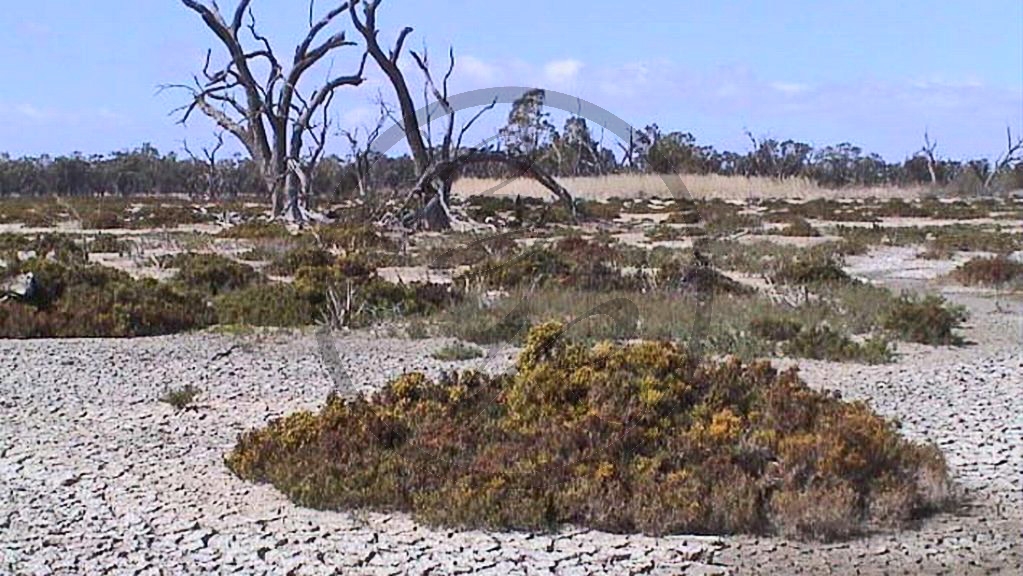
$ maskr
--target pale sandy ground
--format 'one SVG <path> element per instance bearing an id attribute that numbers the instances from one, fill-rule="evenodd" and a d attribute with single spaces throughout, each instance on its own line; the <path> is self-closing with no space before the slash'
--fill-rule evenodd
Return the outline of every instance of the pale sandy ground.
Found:
<path id="1" fill-rule="evenodd" d="M 278 332 L 262 336 L 229 336 L 209 333 L 129 340 L 0 341 L 0 574 L 170 574 L 235 572 L 245 574 L 710 574 L 1020 574 L 1023 541 L 1023 353 L 1020 346 L 1023 306 L 1019 296 L 956 291 L 947 294 L 973 313 L 966 335 L 974 344 L 956 349 L 903 345 L 898 363 L 879 367 L 803 361 L 803 374 L 812 385 L 840 389 L 847 398 L 867 400 L 884 415 L 899 418 L 908 436 L 938 442 L 947 455 L 955 478 L 969 499 L 962 510 L 927 520 L 913 531 L 880 534 L 832 545 L 790 542 L 774 538 L 676 536 L 663 539 L 568 529 L 555 535 L 450 531 L 422 526 L 405 515 L 315 511 L 296 507 L 270 487 L 250 485 L 228 474 L 221 460 L 239 432 L 298 409 L 315 408 L 335 385 L 326 374 L 311 333 Z M 355 332 L 332 341 L 353 381 L 344 390 L 371 390 L 406 370 L 438 370 L 474 366 L 473 362 L 439 363 L 428 355 L 448 341 L 385 338 L 371 332 Z M 850 262 L 852 272 L 876 281 L 921 289 L 941 289 L 940 275 L 947 265 L 917 263 L 912 251 L 887 249 Z M 156 401 L 165 387 L 193 383 L 204 390 L 196 409 L 179 413 Z M 515 350 L 505 350 L 499 367 Z"/>

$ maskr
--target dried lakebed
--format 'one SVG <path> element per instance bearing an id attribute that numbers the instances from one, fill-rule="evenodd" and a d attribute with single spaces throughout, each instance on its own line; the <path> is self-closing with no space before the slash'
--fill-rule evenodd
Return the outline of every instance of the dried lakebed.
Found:
<path id="1" fill-rule="evenodd" d="M 324 512 L 295 507 L 269 486 L 254 486 L 232 476 L 221 463 L 237 433 L 298 409 L 317 407 L 332 387 L 311 335 L 255 337 L 198 334 L 131 340 L 0 341 L 0 574 L 143 573 L 448 574 L 457 573 L 658 574 L 773 573 L 1020 573 L 1023 542 L 1023 355 L 1020 345 L 1023 306 L 1019 301 L 960 295 L 974 315 L 966 335 L 975 344 L 957 349 L 902 346 L 903 356 L 897 364 L 873 367 L 804 362 L 803 374 L 811 384 L 838 389 L 849 399 L 867 399 L 882 413 L 900 419 L 907 435 L 938 441 L 968 499 L 962 510 L 925 521 L 917 530 L 873 536 L 833 545 L 797 543 L 770 538 L 681 536 L 658 538 L 569 530 L 553 535 L 447 531 L 420 526 L 403 514 Z M 474 363 L 441 363 L 428 356 L 446 341 L 373 338 L 359 332 L 336 340 L 342 358 L 358 386 L 372 389 L 405 370 L 437 371 Z M 203 390 L 195 409 L 178 412 L 157 400 L 166 387 L 194 384 Z"/>

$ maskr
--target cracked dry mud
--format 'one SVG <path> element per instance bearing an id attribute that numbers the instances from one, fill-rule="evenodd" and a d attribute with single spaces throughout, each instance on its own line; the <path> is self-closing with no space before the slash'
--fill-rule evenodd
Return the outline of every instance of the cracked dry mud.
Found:
<path id="1" fill-rule="evenodd" d="M 900 419 L 906 434 L 939 442 L 968 501 L 963 510 L 929 519 L 915 530 L 876 535 L 832 545 L 788 542 L 774 538 L 616 535 L 568 529 L 556 535 L 448 531 L 419 525 L 405 515 L 316 511 L 295 507 L 271 487 L 248 484 L 229 474 L 221 460 L 240 432 L 297 409 L 318 407 L 332 386 L 320 363 L 313 336 L 236 337 L 203 333 L 132 340 L 0 341 L 0 574 L 185 573 L 364 574 L 577 574 L 862 573 L 952 574 L 1023 573 L 1023 351 L 1019 345 L 1023 303 L 966 294 L 953 297 L 971 308 L 973 316 L 966 334 L 975 344 L 957 349 L 900 346 L 904 354 L 897 364 L 874 367 L 803 362 L 803 374 L 811 384 L 841 390 L 846 398 L 868 399 L 879 412 Z M 361 333 L 338 339 L 338 348 L 357 385 L 370 388 L 407 369 L 434 372 L 470 363 L 442 363 L 428 357 L 442 342 L 375 339 Z M 204 390 L 195 409 L 178 412 L 156 400 L 165 388 L 190 383 Z M 217 356 L 241 342 L 228 356 Z"/>

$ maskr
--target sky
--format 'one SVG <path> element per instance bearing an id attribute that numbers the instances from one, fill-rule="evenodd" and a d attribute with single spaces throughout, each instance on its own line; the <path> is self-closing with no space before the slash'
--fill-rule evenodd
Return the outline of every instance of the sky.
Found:
<path id="1" fill-rule="evenodd" d="M 872 0 L 844 1 L 784 0 L 699 2 L 682 0 L 518 0 L 514 2 L 385 0 L 378 11 L 382 43 L 389 44 L 404 25 L 415 28 L 407 47 L 428 47 L 436 65 L 450 46 L 458 56 L 452 91 L 503 86 L 539 87 L 566 93 L 604 108 L 637 128 L 655 122 L 663 129 L 691 132 L 699 142 L 737 151 L 748 149 L 746 130 L 759 137 L 790 138 L 820 146 L 848 141 L 895 161 L 919 150 L 925 129 L 938 144 L 938 155 L 957 158 L 994 157 L 1005 148 L 1005 128 L 1023 135 L 1023 0 Z M 160 85 L 186 82 L 201 69 L 206 49 L 220 47 L 198 17 L 176 0 L 107 0 L 102 3 L 60 0 L 6 3 L 0 27 L 0 150 L 13 156 L 105 153 L 151 143 L 162 151 L 179 150 L 184 139 L 195 149 L 211 139 L 212 125 L 198 117 L 182 127 L 169 112 L 188 100 L 185 92 L 157 89 Z M 309 19 L 304 1 L 253 0 L 255 19 L 282 54 L 291 54 Z M 339 91 L 332 113 L 336 125 L 351 128 L 373 123 L 376 94 L 390 95 L 380 72 L 368 66 L 364 85 Z M 362 52 L 350 47 L 312 73 L 317 80 L 331 71 L 354 70 Z M 506 106 L 486 115 L 472 138 L 485 139 L 504 121 Z M 226 13 L 234 8 L 235 0 L 219 0 Z M 406 56 L 410 82 L 419 82 Z M 340 137 L 330 151 L 343 153 Z M 324 11 L 331 2 L 318 0 L 317 8 Z"/>

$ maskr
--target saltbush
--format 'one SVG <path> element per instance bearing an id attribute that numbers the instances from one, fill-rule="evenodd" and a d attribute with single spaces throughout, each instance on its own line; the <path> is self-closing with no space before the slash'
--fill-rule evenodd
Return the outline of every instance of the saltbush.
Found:
<path id="1" fill-rule="evenodd" d="M 163 259 L 163 265 L 178 269 L 173 281 L 186 288 L 214 296 L 232 290 L 244 288 L 262 281 L 263 277 L 251 267 L 216 254 L 180 253 Z"/>
<path id="2" fill-rule="evenodd" d="M 0 304 L 0 338 L 131 337 L 169 334 L 206 326 L 213 322 L 213 317 L 202 298 L 150 279 L 137 280 L 120 271 L 95 265 L 66 265 L 44 260 L 35 259 L 18 264 L 17 272 L 33 272 L 38 287 L 30 299 L 23 302 L 11 300 Z"/>
<path id="3" fill-rule="evenodd" d="M 956 332 L 967 318 L 967 314 L 964 308 L 957 306 L 950 306 L 938 295 L 928 295 L 921 297 L 903 295 L 891 303 L 881 319 L 883 327 L 897 335 L 902 340 L 932 345 L 960 345 L 963 340 Z"/>
<path id="4" fill-rule="evenodd" d="M 839 262 L 829 257 L 810 257 L 789 259 L 782 261 L 773 275 L 774 280 L 779 283 L 801 285 L 810 285 L 822 283 L 851 283 L 852 279 L 843 269 Z"/>
<path id="5" fill-rule="evenodd" d="M 215 299 L 214 304 L 218 321 L 222 324 L 241 324 L 257 326 L 294 327 L 314 324 L 317 319 L 317 310 L 307 296 L 291 285 L 278 283 L 256 285 L 223 294 Z"/>
<path id="6" fill-rule="evenodd" d="M 663 342 L 587 347 L 560 337 L 562 325 L 551 323 L 532 329 L 512 375 L 489 376 L 476 372 L 448 374 L 434 381 L 419 373 L 404 374 L 374 395 L 345 399 L 332 394 L 319 412 L 298 412 L 241 435 L 225 463 L 240 478 L 273 484 L 299 505 L 328 509 L 362 508 L 410 512 L 423 522 L 466 528 L 545 530 L 564 524 L 614 532 L 673 533 L 779 533 L 795 537 L 829 539 L 850 536 L 876 524 L 899 525 L 936 509 L 949 497 L 945 460 L 937 449 L 901 438 L 895 425 L 874 413 L 866 404 L 845 402 L 804 385 L 794 369 L 779 373 L 768 362 L 700 361 L 685 349 Z"/>
<path id="7" fill-rule="evenodd" d="M 960 265 L 952 274 L 955 279 L 964 284 L 970 285 L 993 286 L 1003 286 L 1023 280 L 1023 263 L 1004 256 L 998 256 L 987 258 L 974 258 Z"/>

